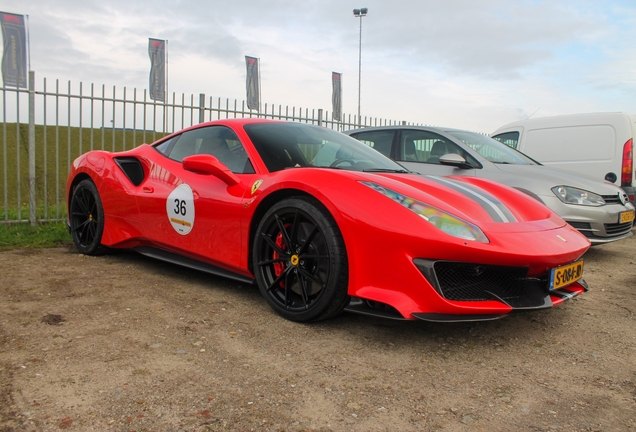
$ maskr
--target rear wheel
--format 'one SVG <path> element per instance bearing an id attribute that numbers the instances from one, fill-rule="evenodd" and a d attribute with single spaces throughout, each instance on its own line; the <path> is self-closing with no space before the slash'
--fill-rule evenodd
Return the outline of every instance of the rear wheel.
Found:
<path id="1" fill-rule="evenodd" d="M 335 222 L 327 210 L 314 200 L 303 198 L 291 198 L 282 201 L 272 207 L 265 215 L 259 224 L 254 241 L 253 254 L 254 269 L 259 289 L 272 308 L 285 318 L 300 322 L 317 321 L 329 318 L 342 311 L 349 299 L 347 294 L 348 278 L 348 268 L 346 250 L 341 234 Z"/>
<path id="2" fill-rule="evenodd" d="M 104 227 L 104 214 L 101 201 L 95 184 L 90 179 L 85 179 L 78 184 L 75 188 L 72 195 L 70 207 L 70 222 L 72 238 L 79 252 L 88 255 L 98 255 L 104 253 L 106 249 L 101 243 Z"/>

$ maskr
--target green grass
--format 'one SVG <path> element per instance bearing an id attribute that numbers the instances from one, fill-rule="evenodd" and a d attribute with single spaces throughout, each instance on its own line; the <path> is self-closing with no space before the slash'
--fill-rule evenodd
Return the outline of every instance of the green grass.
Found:
<path id="1" fill-rule="evenodd" d="M 13 249 L 24 248 L 44 248 L 53 247 L 65 244 L 70 244 L 72 241 L 71 237 L 64 222 L 53 222 L 38 224 L 32 228 L 28 223 L 0 224 L 0 252 Z"/>
<path id="2" fill-rule="evenodd" d="M 35 125 L 36 191 L 37 219 L 56 219 L 64 217 L 65 185 L 70 165 L 75 158 L 92 149 L 115 151 L 129 150 L 145 142 L 149 143 L 166 135 L 149 131 L 112 129 L 42 125 Z M 0 220 L 28 220 L 29 185 L 28 158 L 28 124 L 0 123 Z"/>

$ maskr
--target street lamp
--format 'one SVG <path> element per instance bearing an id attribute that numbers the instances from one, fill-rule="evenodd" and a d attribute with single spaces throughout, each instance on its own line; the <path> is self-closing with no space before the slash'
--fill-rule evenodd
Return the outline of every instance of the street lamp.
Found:
<path id="1" fill-rule="evenodd" d="M 361 83 L 361 46 L 362 24 L 362 18 L 367 15 L 368 8 L 362 8 L 358 9 L 354 9 L 353 12 L 355 18 L 360 18 L 359 46 L 359 78 L 358 82 L 359 86 L 358 91 L 358 124 L 361 124 L 361 112 L 360 105 Z"/>

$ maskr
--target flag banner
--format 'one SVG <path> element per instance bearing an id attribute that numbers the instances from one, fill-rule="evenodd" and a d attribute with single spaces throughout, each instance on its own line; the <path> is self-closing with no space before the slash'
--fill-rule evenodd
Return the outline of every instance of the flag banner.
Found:
<path id="1" fill-rule="evenodd" d="M 342 99 L 341 74 L 342 73 L 332 72 L 332 111 L 333 119 L 339 121 L 341 120 L 341 103 Z"/>
<path id="2" fill-rule="evenodd" d="M 245 56 L 247 71 L 246 85 L 247 93 L 247 98 L 246 102 L 249 109 L 259 110 L 260 102 L 259 63 L 259 59 L 254 57 Z"/>
<path id="3" fill-rule="evenodd" d="M 149 45 L 148 50 L 151 63 L 151 67 L 149 83 L 149 89 L 150 99 L 157 101 L 165 101 L 165 40 L 149 38 Z"/>
<path id="4" fill-rule="evenodd" d="M 4 86 L 14 86 L 20 88 L 27 88 L 27 49 L 24 16 L 0 12 L 0 21 L 2 29 L 4 51 L 2 61 L 2 71 Z"/>

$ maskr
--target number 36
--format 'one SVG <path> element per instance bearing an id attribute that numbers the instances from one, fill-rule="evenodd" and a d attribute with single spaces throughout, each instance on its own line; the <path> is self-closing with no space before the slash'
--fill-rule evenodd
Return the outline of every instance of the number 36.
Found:
<path id="1" fill-rule="evenodd" d="M 177 214 L 184 216 L 186 215 L 186 204 L 185 200 L 174 199 L 174 203 L 175 203 L 174 213 Z"/>

